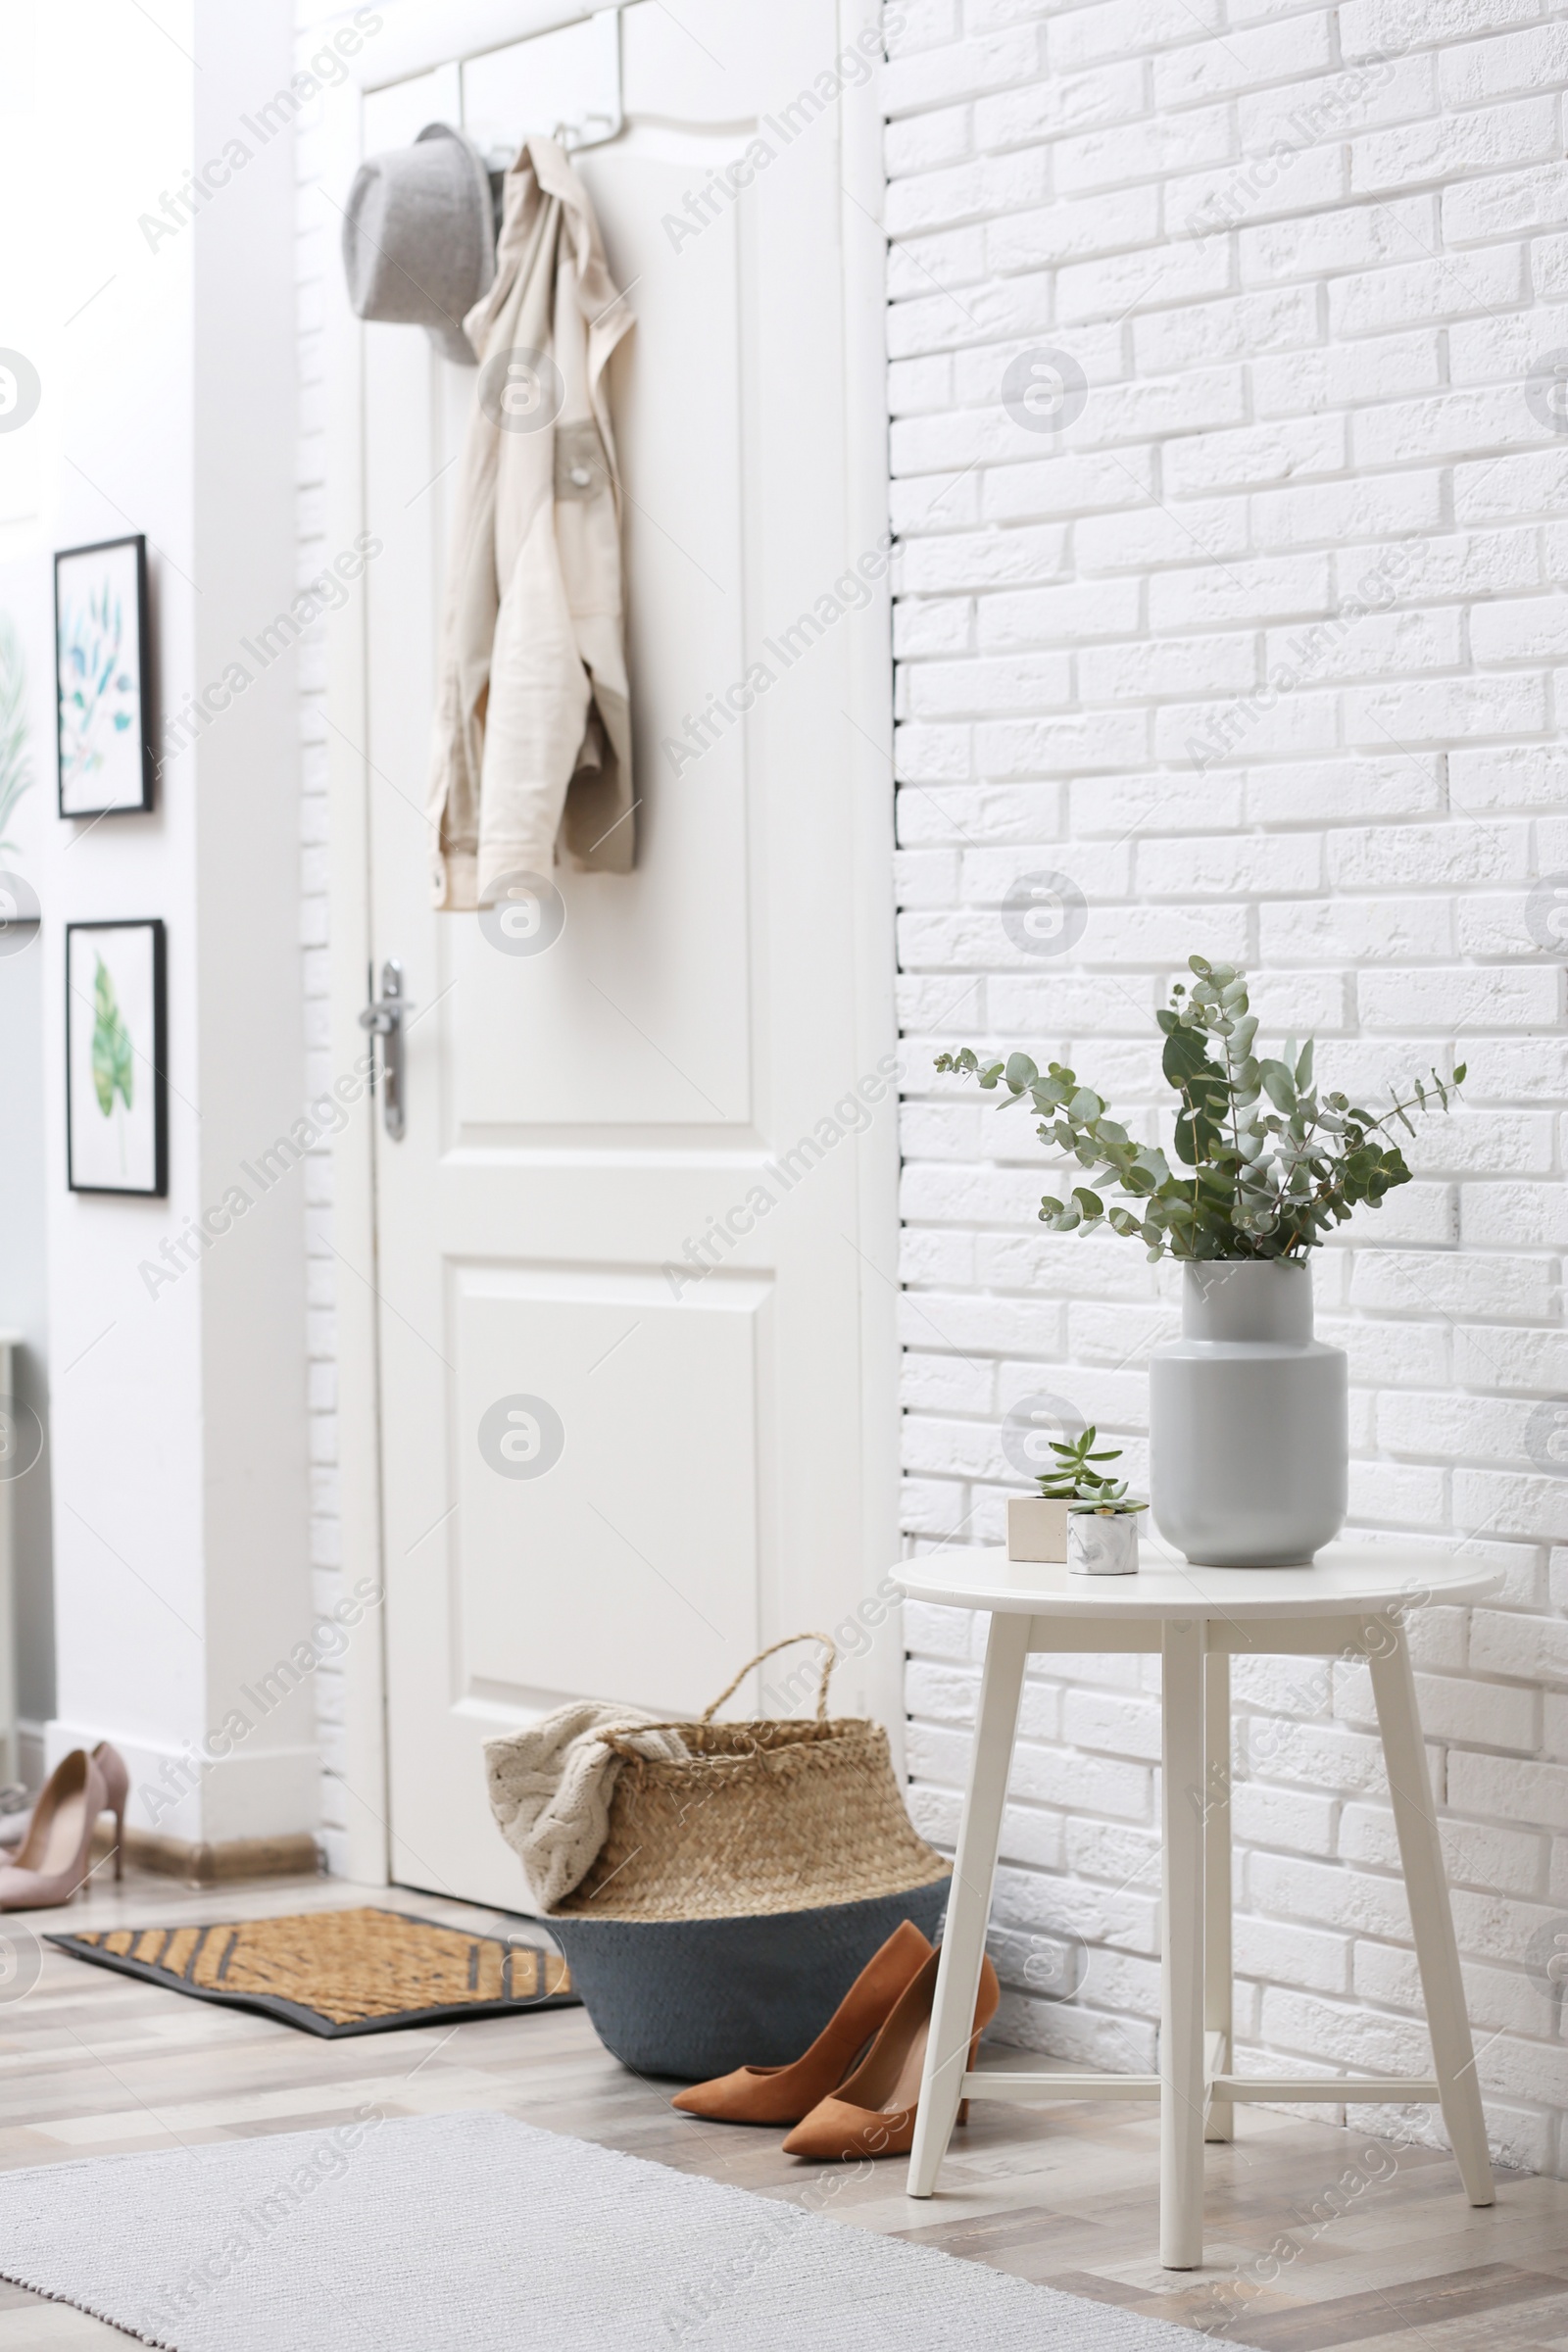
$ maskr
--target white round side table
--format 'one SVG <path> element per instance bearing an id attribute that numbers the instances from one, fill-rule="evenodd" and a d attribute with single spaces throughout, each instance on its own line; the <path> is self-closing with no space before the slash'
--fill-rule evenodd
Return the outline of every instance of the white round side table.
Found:
<path id="1" fill-rule="evenodd" d="M 1250 1570 L 1194 1568 L 1161 1544 L 1145 1543 L 1135 1576 L 1074 1576 L 1063 1566 L 1012 1563 L 1001 1549 L 953 1550 L 899 1563 L 891 1573 L 908 1597 L 989 1613 L 990 1622 L 972 1758 L 960 1827 L 907 2184 L 910 2196 L 931 2196 L 962 2097 L 1159 2099 L 1161 2124 L 1160 2263 L 1190 2269 L 1202 2263 L 1202 2140 L 1229 2139 L 1235 2101 L 1440 2102 L 1469 2202 L 1489 2206 L 1495 2195 L 1405 1631 L 1408 1613 L 1430 1601 L 1464 1603 L 1489 1593 L 1501 1579 L 1437 1547 L 1328 1545 L 1310 1567 Z M 1431 2079 L 1242 2077 L 1232 2072 L 1231 1857 L 1229 1791 L 1231 1656 L 1336 1653 L 1369 1662 L 1435 2064 Z M 1157 2076 L 965 2071 L 1026 1659 L 1031 1653 L 1157 1652 L 1163 1661 L 1161 2006 Z"/>

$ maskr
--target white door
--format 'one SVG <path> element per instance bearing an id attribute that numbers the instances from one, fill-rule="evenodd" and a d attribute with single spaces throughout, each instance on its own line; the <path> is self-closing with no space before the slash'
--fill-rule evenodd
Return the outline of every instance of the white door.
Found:
<path id="1" fill-rule="evenodd" d="M 429 907 L 422 802 L 450 494 L 475 375 L 436 360 L 416 329 L 367 328 L 365 439 L 368 526 L 386 546 L 368 570 L 371 935 L 375 963 L 398 957 L 416 1010 L 408 1033 L 405 1136 L 377 1135 L 377 1270 L 393 1877 L 522 1908 L 521 1874 L 488 1816 L 480 1741 L 574 1695 L 603 1695 L 675 1713 L 699 1712 L 749 1656 L 780 1634 L 836 1623 L 880 1582 L 891 1554 L 890 1348 L 868 1348 L 892 1263 L 891 995 L 865 981 L 867 939 L 885 939 L 891 872 L 865 855 L 883 829 L 860 806 L 852 675 L 867 628 L 885 634 L 881 548 L 852 526 L 839 120 L 818 81 L 841 46 L 831 0 L 715 0 L 672 14 L 645 0 L 623 11 L 624 132 L 578 160 L 638 325 L 617 352 L 611 390 L 624 482 L 639 857 L 632 876 L 557 874 L 566 922 L 547 949 Z M 573 27 L 447 67 L 366 100 L 366 150 L 401 143 L 431 119 L 462 120 L 486 149 L 573 115 L 573 73 L 592 80 L 589 27 Z M 842 1672 L 834 1707 L 869 1709 L 880 1659 Z M 749 711 L 729 722 L 712 706 L 752 672 Z M 760 138 L 743 193 L 713 179 Z M 775 1708 L 790 1658 L 760 1693 Z"/>

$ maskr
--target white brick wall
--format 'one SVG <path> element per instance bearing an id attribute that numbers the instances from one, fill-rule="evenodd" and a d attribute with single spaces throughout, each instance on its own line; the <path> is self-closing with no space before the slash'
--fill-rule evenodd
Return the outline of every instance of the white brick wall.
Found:
<path id="1" fill-rule="evenodd" d="M 1472 1067 L 1465 1108 L 1412 1156 L 1420 1178 L 1318 1269 L 1322 1328 L 1352 1350 L 1358 1525 L 1465 1533 L 1511 1573 L 1502 1602 L 1421 1625 L 1421 1681 L 1489 2109 L 1499 2154 L 1568 2172 L 1568 2040 L 1544 1962 L 1568 1919 L 1568 1489 L 1529 1463 L 1532 1406 L 1568 1389 L 1557 1269 L 1564 1241 L 1562 977 L 1525 923 L 1531 878 L 1568 869 L 1568 768 L 1554 741 L 1555 666 L 1568 643 L 1568 451 L 1526 402 L 1532 368 L 1567 342 L 1568 177 L 1559 114 L 1568 26 L 1523 0 L 1303 10 L 1214 0 L 1107 0 L 1043 15 L 1017 0 L 903 1 L 890 84 L 891 404 L 903 595 L 899 607 L 902 994 L 912 1061 L 958 1038 L 1067 1054 L 1130 1110 L 1156 1101 L 1151 1009 L 1191 949 L 1248 960 L 1266 1020 L 1320 1034 L 1326 1068 L 1363 1088 L 1459 1051 Z M 1028 1131 L 933 1083 L 906 1107 L 908 1526 L 916 1542 L 995 1540 L 1007 1485 L 997 1425 L 1010 1403 L 1047 1388 L 1116 1432 L 1142 1473 L 1146 1349 L 1173 1326 L 1173 1287 L 1131 1249 L 1050 1239 L 1033 1219 L 1045 1172 Z M 1418 1994 L 1363 1680 L 1282 1660 L 1238 1674 L 1239 2019 L 1252 2053 L 1283 2069 L 1329 2059 L 1416 2067 Z M 1119 2068 L 1152 2065 L 1157 2010 L 1156 1677 L 1111 1657 L 1031 1683 L 998 1902 L 1010 2037 Z M 910 1749 L 922 1821 L 952 1838 L 977 1676 L 965 1620 L 911 1610 Z M 301 579 L 321 567 L 318 287 L 333 259 L 309 114 L 300 125 Z M 328 1159 L 311 1161 L 311 1395 L 318 1599 L 335 1597 L 337 1524 Z M 306 656 L 302 709 L 308 1092 L 325 1083 L 324 737 L 318 657 Z M 1017 874 L 1068 870 L 1092 909 L 1075 955 L 1037 962 L 1014 952 L 998 910 Z M 1089 380 L 1083 416 L 1054 437 L 1022 431 L 1000 407 L 1001 374 L 1021 350 L 1071 356 Z M 328 1857 L 341 1866 L 337 1677 L 318 1674 Z M 1233 748 L 1201 770 L 1187 747 L 1217 725 Z M 1266 710 L 1244 699 L 1284 668 L 1300 680 Z M 1030 1991 L 1082 1969 L 1088 1974 L 1069 2002 Z"/>
<path id="2" fill-rule="evenodd" d="M 1131 1245 L 1046 1236 L 1033 1216 L 1047 1172 L 1029 1126 L 920 1071 L 953 1042 L 1062 1055 L 1146 1126 L 1161 1092 L 1151 1013 L 1190 951 L 1244 960 L 1267 1027 L 1318 1033 L 1321 1070 L 1359 1092 L 1459 1054 L 1471 1067 L 1463 1107 L 1409 1149 L 1418 1180 L 1318 1261 L 1319 1329 L 1350 1351 L 1356 1526 L 1464 1536 L 1509 1576 L 1494 1605 L 1434 1612 L 1417 1627 L 1420 1685 L 1494 2146 L 1509 2161 L 1568 2173 L 1568 2035 L 1545 1963 L 1568 1927 L 1568 1488 L 1541 1452 L 1534 1407 L 1568 1387 L 1558 1261 L 1568 1237 L 1562 968 L 1531 934 L 1531 882 L 1568 868 L 1568 764 L 1556 741 L 1558 666 L 1568 647 L 1568 453 L 1531 375 L 1568 345 L 1567 22 L 1534 0 L 899 0 L 889 81 L 892 454 L 902 563 L 898 626 L 901 981 L 913 1088 L 906 1122 L 906 1525 L 917 1546 L 1000 1540 L 1006 1408 L 1047 1390 L 1116 1434 L 1144 1475 L 1148 1346 L 1174 1328 L 1176 1284 Z M 1418 1988 L 1364 1673 L 1277 1660 L 1237 1675 L 1238 1996 L 1245 2064 L 1423 2066 Z M 1031 1678 L 997 1900 L 1007 2037 L 1118 2069 L 1152 2064 L 1157 2007 L 1156 1667 L 1109 1657 Z M 966 1618 L 910 1610 L 909 1749 L 922 1822 L 952 1838 L 978 1675 Z M 1000 920 L 1010 884 L 1041 869 L 1068 872 L 1090 906 L 1082 941 L 1058 957 L 1020 955 Z M 1055 433 L 1025 429 L 1002 405 L 1008 364 L 1041 348 L 1078 364 L 1083 412 Z M 1089 1947 L 1076 1998 L 1045 2000 L 1066 1936 Z M 1442 2135 L 1426 2115 L 1374 2114 L 1373 2128 Z"/>

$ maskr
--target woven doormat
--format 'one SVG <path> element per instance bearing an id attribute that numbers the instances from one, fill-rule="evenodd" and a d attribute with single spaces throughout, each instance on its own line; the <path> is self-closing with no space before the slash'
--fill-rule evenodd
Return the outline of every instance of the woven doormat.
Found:
<path id="1" fill-rule="evenodd" d="M 268 2015 L 320 2036 L 333 2038 L 576 2003 L 566 1965 L 553 1952 L 378 1908 L 367 1907 L 240 1922 L 49 1936 L 46 1940 L 78 1958 L 196 1997 Z"/>

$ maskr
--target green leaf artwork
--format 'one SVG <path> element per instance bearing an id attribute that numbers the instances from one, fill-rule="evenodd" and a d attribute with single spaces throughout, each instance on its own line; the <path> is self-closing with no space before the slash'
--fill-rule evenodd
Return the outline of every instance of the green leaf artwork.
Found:
<path id="1" fill-rule="evenodd" d="M 0 852 L 15 851 L 17 845 L 5 836 L 17 801 L 32 784 L 27 726 L 25 667 L 22 648 L 9 618 L 0 614 Z"/>
<path id="2" fill-rule="evenodd" d="M 121 597 L 106 578 L 88 597 L 85 610 L 73 601 L 62 610 L 59 646 L 62 789 L 103 767 L 108 745 L 131 728 L 137 688 L 123 649 L 124 624 Z"/>
<path id="3" fill-rule="evenodd" d="M 1320 1093 L 1314 1081 L 1312 1041 L 1298 1053 L 1292 1039 L 1278 1057 L 1254 1054 L 1258 1017 L 1250 1011 L 1245 972 L 1196 956 L 1188 960 L 1194 981 L 1179 983 L 1155 1017 L 1163 1037 L 1161 1071 L 1179 1099 L 1173 1122 L 1174 1170 L 1161 1148 L 1138 1142 L 1107 1114 L 1108 1104 L 1064 1065 L 1053 1061 L 1043 1073 L 1024 1053 L 985 1065 L 968 1047 L 939 1055 L 936 1070 L 974 1078 L 983 1090 L 1006 1089 L 1001 1107 L 1026 1100 L 1039 1116 L 1038 1137 L 1089 1176 L 1064 1200 L 1047 1195 L 1039 1216 L 1054 1232 L 1110 1230 L 1142 1241 L 1151 1259 L 1299 1258 L 1362 1204 L 1380 1205 L 1389 1191 L 1411 1180 L 1394 1131 L 1417 1132 L 1408 1113 L 1446 1110 L 1466 1073 L 1461 1063 L 1446 1080 L 1434 1071 L 1379 1113 L 1357 1106 L 1342 1092 Z M 1123 1198 L 1107 1207 L 1096 1185 L 1114 1185 Z"/>
<path id="4" fill-rule="evenodd" d="M 91 1044 L 91 1067 L 94 1091 L 101 1113 L 107 1118 L 113 1114 L 117 1094 L 127 1111 L 131 1108 L 133 1082 L 131 1039 L 119 1006 L 112 976 L 101 956 L 97 958 L 94 982 L 94 1025 Z M 117 1126 L 122 1173 L 125 1173 L 125 1152 L 122 1115 Z"/>

